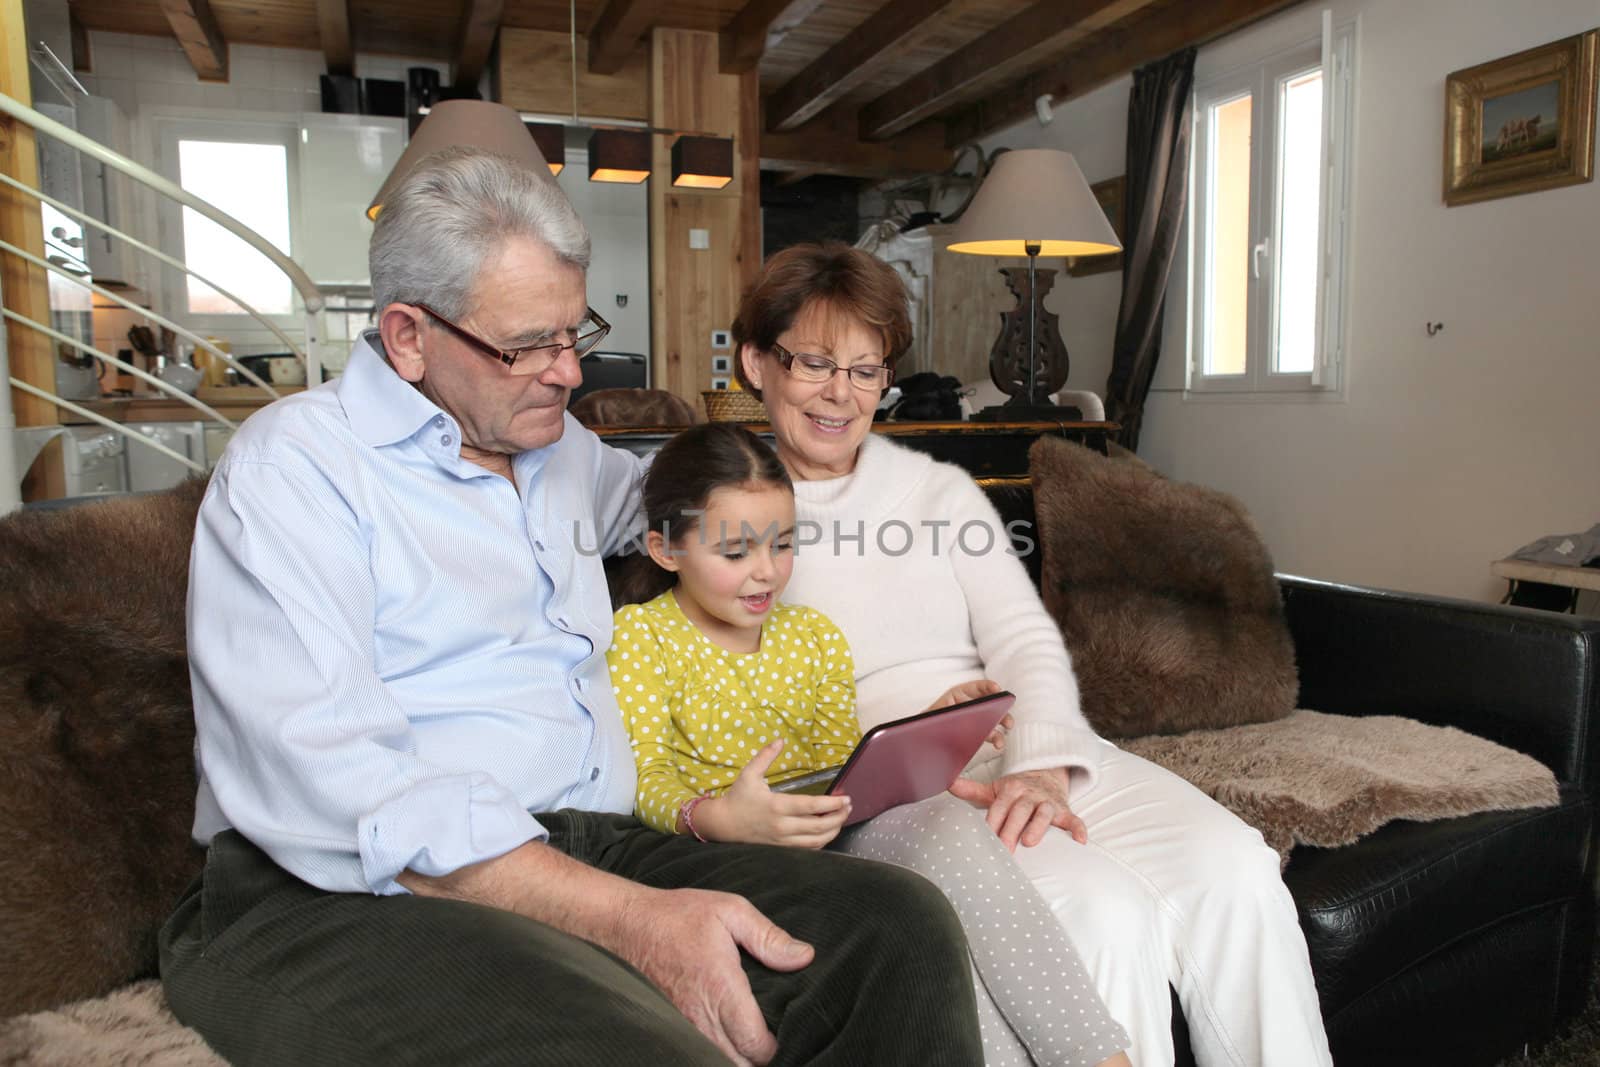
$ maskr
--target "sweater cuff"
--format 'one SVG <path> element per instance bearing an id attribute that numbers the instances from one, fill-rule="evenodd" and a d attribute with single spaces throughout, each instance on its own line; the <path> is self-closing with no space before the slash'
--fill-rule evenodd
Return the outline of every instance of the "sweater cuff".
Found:
<path id="1" fill-rule="evenodd" d="M 1001 763 L 1001 775 L 1007 775 L 1039 770 L 1066 768 L 1070 775 L 1070 796 L 1081 795 L 1093 787 L 1097 779 L 1102 745 L 1101 739 L 1091 730 L 1055 722 L 1019 722 L 1007 733 Z"/>

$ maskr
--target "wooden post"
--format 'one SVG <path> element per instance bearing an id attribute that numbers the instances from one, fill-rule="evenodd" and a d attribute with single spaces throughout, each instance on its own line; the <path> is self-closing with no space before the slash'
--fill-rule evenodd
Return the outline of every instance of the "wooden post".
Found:
<path id="1" fill-rule="evenodd" d="M 655 387 L 671 391 L 700 408 L 700 391 L 712 388 L 712 357 L 734 355 L 732 349 L 712 349 L 712 332 L 730 329 L 742 289 L 760 265 L 758 104 L 756 71 L 734 76 L 718 72 L 718 33 L 657 27 L 651 33 L 651 124 L 658 129 L 736 138 L 736 178 L 721 190 L 674 188 L 671 183 L 671 134 L 654 134 L 649 216 L 652 300 L 652 380 Z M 705 237 L 705 248 L 691 248 L 692 230 Z"/>
<path id="2" fill-rule="evenodd" d="M 0 282 L 6 308 L 47 325 L 50 321 L 48 286 L 44 271 L 10 254 L 0 252 Z M 55 392 L 54 351 L 48 339 L 36 330 L 6 320 L 10 375 L 37 387 Z M 39 202 L 8 187 L 0 188 L 0 238 L 43 259 L 45 254 Z M 38 187 L 38 163 L 34 132 L 25 123 L 0 117 L 0 170 L 28 186 Z M 26 34 L 8 31 L 0 41 L 0 91 L 24 103 L 31 103 Z M 53 445 L 37 460 L 26 498 L 57 497 L 66 494 L 59 445 Z M 11 397 L 18 426 L 50 425 L 59 422 L 58 410 L 49 403 L 16 390 Z M 12 28 L 23 26 L 23 0 L 0 0 L 0 23 Z"/>

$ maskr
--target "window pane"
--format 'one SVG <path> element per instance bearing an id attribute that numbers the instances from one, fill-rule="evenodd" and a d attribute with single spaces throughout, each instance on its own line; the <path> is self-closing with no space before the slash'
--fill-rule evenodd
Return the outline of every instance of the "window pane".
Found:
<path id="1" fill-rule="evenodd" d="M 1288 80 L 1282 84 L 1278 203 L 1281 213 L 1278 223 L 1280 246 L 1277 262 L 1277 329 L 1274 370 L 1280 373 L 1309 373 L 1312 369 L 1316 343 L 1317 248 L 1320 205 L 1321 143 L 1323 79 L 1320 69 Z"/>
<path id="2" fill-rule="evenodd" d="M 180 185 L 242 222 L 286 253 L 290 254 L 287 155 L 284 145 L 180 140 L 179 147 Z M 291 282 L 270 260 L 218 225 L 189 208 L 183 208 L 184 258 L 189 267 L 211 278 L 266 315 L 291 313 Z M 193 313 L 240 313 L 236 305 L 191 276 L 187 276 L 189 311 Z"/>
<path id="3" fill-rule="evenodd" d="M 1208 375 L 1237 375 L 1245 373 L 1248 312 L 1251 125 L 1252 98 L 1248 95 L 1213 107 L 1210 118 L 1211 167 L 1208 212 L 1210 231 L 1206 245 L 1209 254 L 1206 275 L 1209 291 L 1206 311 L 1207 341 L 1204 351 L 1203 372 Z"/>

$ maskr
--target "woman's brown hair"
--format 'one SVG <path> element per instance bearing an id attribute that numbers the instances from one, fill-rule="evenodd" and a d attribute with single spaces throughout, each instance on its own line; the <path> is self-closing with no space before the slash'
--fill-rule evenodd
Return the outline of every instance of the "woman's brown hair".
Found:
<path id="1" fill-rule="evenodd" d="M 756 281 L 744 293 L 732 329 L 736 377 L 743 388 L 759 398 L 761 393 L 747 377 L 740 354 L 745 343 L 766 353 L 791 326 L 804 309 L 817 305 L 828 313 L 853 317 L 882 336 L 886 363 L 892 367 L 910 345 L 912 333 L 905 287 L 892 267 L 866 252 L 837 241 L 794 245 L 769 257 Z"/>

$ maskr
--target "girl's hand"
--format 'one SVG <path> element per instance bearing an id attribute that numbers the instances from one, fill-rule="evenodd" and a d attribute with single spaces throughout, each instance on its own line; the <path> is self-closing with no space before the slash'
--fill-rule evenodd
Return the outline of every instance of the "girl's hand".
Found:
<path id="1" fill-rule="evenodd" d="M 932 710 L 948 707 L 994 694 L 1001 691 L 1002 687 L 998 683 L 988 679 L 980 679 L 953 686 L 947 690 L 924 710 Z"/>
<path id="2" fill-rule="evenodd" d="M 755 843 L 817 849 L 829 843 L 839 832 L 850 812 L 849 797 L 774 793 L 769 789 L 764 776 L 782 749 L 783 741 L 779 738 L 760 749 L 725 793 L 702 802 L 694 813 L 695 824 L 705 838 L 713 841 Z"/>

